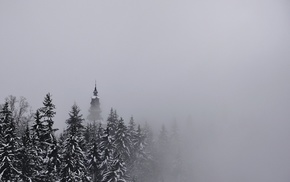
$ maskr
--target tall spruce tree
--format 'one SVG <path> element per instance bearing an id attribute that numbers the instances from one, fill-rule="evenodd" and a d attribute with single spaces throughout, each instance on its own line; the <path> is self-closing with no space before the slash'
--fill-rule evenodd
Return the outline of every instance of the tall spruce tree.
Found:
<path id="1" fill-rule="evenodd" d="M 114 139 L 118 124 L 118 115 L 116 110 L 113 110 L 113 108 L 111 108 L 107 121 L 107 127 L 109 131 L 110 136 L 114 138 L 112 139 Z"/>
<path id="2" fill-rule="evenodd" d="M 61 182 L 74 181 L 88 181 L 87 176 L 86 178 L 87 173 L 87 169 L 85 164 L 86 160 L 82 147 L 81 147 L 84 139 L 83 135 L 83 131 L 84 127 L 82 123 L 83 119 L 79 108 L 76 104 L 74 104 L 70 113 L 69 114 L 69 118 L 66 122 L 68 126 L 66 132 L 67 130 L 67 138 L 64 145 L 63 153 L 63 157 L 61 171 Z"/>
<path id="3" fill-rule="evenodd" d="M 53 144 L 50 149 L 48 156 L 47 171 L 47 175 L 51 178 L 48 180 L 53 182 L 58 180 L 60 174 L 59 169 L 61 165 L 62 155 L 61 157 L 60 151 L 60 147 L 56 139 L 55 139 Z"/>
<path id="4" fill-rule="evenodd" d="M 70 113 L 69 114 L 69 118 L 66 122 L 68 126 L 67 131 L 70 135 L 79 136 L 77 137 L 82 137 L 84 129 L 83 123 L 82 122 L 84 121 L 83 116 L 84 115 L 80 114 L 80 108 L 75 104 L 74 104 L 71 109 Z"/>
<path id="5" fill-rule="evenodd" d="M 133 116 L 131 116 L 128 127 L 128 131 L 131 143 L 130 150 L 130 157 L 128 161 L 126 161 L 126 163 L 127 169 L 129 173 L 129 177 L 130 175 L 132 179 L 135 178 L 136 175 L 134 174 L 135 172 L 135 163 L 134 165 L 136 158 L 136 152 L 135 143 L 137 143 L 137 137 L 136 124 L 135 124 Z"/>
<path id="6" fill-rule="evenodd" d="M 79 139 L 77 136 L 69 135 L 65 143 L 61 168 L 61 182 L 74 181 L 83 181 L 86 177 L 87 173 L 85 163 L 85 156 L 82 150 L 79 145 Z"/>
<path id="7" fill-rule="evenodd" d="M 180 181 L 184 178 L 181 176 L 184 176 L 183 171 L 183 164 L 181 156 L 181 152 L 180 148 L 181 148 L 180 144 L 180 140 L 178 126 L 176 121 L 175 120 L 172 124 L 169 138 L 170 142 L 170 158 L 169 160 L 171 168 L 170 169 L 171 179 L 174 181 Z"/>
<path id="8" fill-rule="evenodd" d="M 22 171 L 22 175 L 21 177 L 23 181 L 30 181 L 33 174 L 35 172 L 34 169 L 33 159 L 34 155 L 32 151 L 32 142 L 30 132 L 28 125 L 27 124 L 25 132 L 23 135 L 21 139 L 22 141 L 20 149 L 19 160 L 20 158 L 20 170 Z"/>
<path id="9" fill-rule="evenodd" d="M 41 117 L 39 110 L 37 110 L 34 117 L 34 121 L 31 128 L 31 132 L 32 136 L 31 135 L 32 145 L 32 151 L 34 155 L 34 162 L 35 174 L 33 174 L 32 179 L 34 181 L 45 181 L 46 177 L 46 175 L 47 165 L 45 161 L 46 153 L 47 146 L 45 142 L 45 138 L 46 130 L 42 120 Z"/>
<path id="10" fill-rule="evenodd" d="M 40 114 L 42 121 L 45 126 L 46 133 L 45 134 L 44 139 L 46 143 L 48 146 L 52 146 L 53 145 L 55 141 L 55 137 L 54 132 L 58 130 L 57 129 L 53 129 L 53 125 L 54 123 L 53 119 L 56 113 L 54 110 L 55 110 L 55 106 L 52 101 L 51 95 L 49 92 L 45 97 L 43 103 L 44 106 L 39 109 Z"/>
<path id="11" fill-rule="evenodd" d="M 91 133 L 92 124 L 90 123 L 88 123 L 84 130 L 84 134 L 83 132 L 85 143 L 89 144 L 91 140 L 91 136 L 92 138 Z"/>
<path id="12" fill-rule="evenodd" d="M 117 155 L 115 155 L 110 165 L 110 170 L 105 171 L 105 173 L 103 175 L 103 180 L 102 178 L 101 182 L 124 182 L 128 181 L 125 179 L 127 178 L 126 174 L 126 170 L 125 163 L 123 161 L 121 156 Z"/>
<path id="13" fill-rule="evenodd" d="M 131 156 L 131 152 L 132 144 L 131 137 L 126 125 L 125 124 L 122 118 L 120 118 L 120 119 L 117 126 L 116 131 L 115 137 L 114 144 L 116 148 L 116 151 L 120 156 L 124 162 L 129 162 L 129 160 Z"/>
<path id="14" fill-rule="evenodd" d="M 101 138 L 103 134 L 103 129 L 101 123 L 99 123 L 98 128 L 97 136 L 92 139 L 89 146 L 87 158 L 88 160 L 88 168 L 93 182 L 96 182 L 101 181 L 102 178 L 101 173 L 101 167 L 100 167 L 102 159 L 102 151 L 100 150 L 100 146 Z"/>
<path id="15" fill-rule="evenodd" d="M 87 156 L 88 162 L 88 169 L 90 173 L 92 180 L 92 182 L 97 182 L 101 180 L 99 179 L 102 179 L 101 175 L 101 171 L 100 166 L 102 158 L 101 159 L 102 155 L 97 142 L 93 140 L 93 141 L 89 150 L 88 151 L 88 158 Z"/>
<path id="16" fill-rule="evenodd" d="M 0 136 L 1 134 L 0 141 L 0 162 L 1 160 L 0 167 L 0 181 L 15 181 L 20 178 L 21 174 L 21 170 L 20 172 L 18 168 L 20 162 L 19 161 L 17 157 L 18 152 L 18 145 L 15 130 L 15 125 L 13 121 L 12 114 L 8 107 L 8 103 L 6 101 L 3 108 L 0 112 Z"/>
<path id="17" fill-rule="evenodd" d="M 39 110 L 37 110 L 34 117 L 34 122 L 33 122 L 31 130 L 32 130 L 32 141 L 35 146 L 38 146 L 42 148 L 43 150 L 44 148 L 43 143 L 45 142 L 44 137 L 45 139 L 45 127 L 41 119 L 41 118 Z M 43 145 L 43 149 L 42 147 Z"/>
<path id="18" fill-rule="evenodd" d="M 54 110 L 55 110 L 55 106 L 52 101 L 51 95 L 49 92 L 45 97 L 43 103 L 44 106 L 39 109 L 39 111 L 41 118 L 42 123 L 44 126 L 43 144 L 42 149 L 43 147 L 42 157 L 43 157 L 46 169 L 45 181 L 56 181 L 58 178 L 58 172 L 57 168 L 59 167 L 60 163 L 60 155 L 58 154 L 59 150 L 59 147 L 55 136 L 55 132 L 58 129 L 54 129 L 53 126 L 54 122 L 53 119 L 56 113 Z"/>
<path id="19" fill-rule="evenodd" d="M 100 167 L 100 173 L 102 177 L 105 173 L 107 173 L 111 170 L 111 166 L 114 158 L 115 149 L 116 150 L 114 145 L 112 136 L 110 134 L 110 130 L 108 126 L 104 132 L 103 136 L 101 137 L 99 147 L 102 153 L 101 159 L 99 167 Z"/>
<path id="20" fill-rule="evenodd" d="M 168 176 L 170 176 L 169 173 L 169 165 L 170 167 L 169 160 L 170 162 L 169 157 L 170 151 L 169 153 L 170 146 L 168 132 L 164 124 L 162 126 L 158 139 L 157 154 L 156 158 L 158 162 L 158 166 L 157 171 L 158 169 L 159 176 L 158 178 L 162 181 L 167 181 Z"/>
<path id="21" fill-rule="evenodd" d="M 104 182 L 110 181 L 115 182 L 125 182 L 128 177 L 126 174 L 126 166 L 124 160 L 128 160 L 130 156 L 130 152 L 131 142 L 127 127 L 126 127 L 122 118 L 118 119 L 117 111 L 116 113 L 112 108 L 108 118 L 108 124 L 100 143 L 100 148 L 103 153 L 102 160 L 100 164 L 100 168 L 102 177 L 101 181 Z"/>
<path id="22" fill-rule="evenodd" d="M 152 178 L 153 177 L 152 173 L 153 167 L 152 169 L 152 164 L 151 153 L 150 155 L 148 148 L 147 150 L 148 145 L 146 142 L 146 136 L 140 125 L 138 125 L 136 133 L 133 142 L 133 149 L 131 157 L 132 163 L 130 170 L 129 169 L 132 181 L 139 182 L 143 182 L 150 181 L 148 177 Z"/>
<path id="23" fill-rule="evenodd" d="M 97 122 L 93 121 L 92 123 L 88 123 L 84 130 L 84 144 L 83 148 L 84 146 L 84 151 L 86 152 L 90 149 L 93 142 L 97 140 L 96 139 L 98 136 L 98 126 Z M 99 124 L 101 124 L 100 122 Z"/>
<path id="24" fill-rule="evenodd" d="M 133 116 L 131 116 L 130 119 L 128 127 L 128 132 L 130 133 L 131 139 L 132 140 L 133 140 L 135 135 L 136 135 L 136 124 L 134 120 Z"/>

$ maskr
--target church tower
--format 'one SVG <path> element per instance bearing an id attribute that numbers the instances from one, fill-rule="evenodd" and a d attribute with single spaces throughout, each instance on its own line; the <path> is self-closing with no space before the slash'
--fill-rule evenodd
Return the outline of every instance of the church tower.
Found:
<path id="1" fill-rule="evenodd" d="M 93 92 L 93 96 L 91 98 L 91 103 L 90 103 L 91 105 L 89 110 L 89 114 L 87 118 L 90 121 L 101 121 L 102 119 L 101 114 L 100 103 L 97 89 L 96 84 L 95 82 L 95 87 Z"/>

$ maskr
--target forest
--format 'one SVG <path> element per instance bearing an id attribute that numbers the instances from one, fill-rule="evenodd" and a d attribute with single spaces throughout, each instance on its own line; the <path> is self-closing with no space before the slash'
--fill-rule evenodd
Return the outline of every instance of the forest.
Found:
<path id="1" fill-rule="evenodd" d="M 66 120 L 66 130 L 60 131 L 54 127 L 55 107 L 52 96 L 49 92 L 44 98 L 42 107 L 33 112 L 29 110 L 30 106 L 24 96 L 18 99 L 14 96 L 10 96 L 5 99 L 5 103 L 0 105 L 0 162 L 0 181 L 41 182 L 113 182 L 179 182 L 191 181 L 188 177 L 181 148 L 180 135 L 177 122 L 172 122 L 169 126 L 163 125 L 155 135 L 151 127 L 148 123 L 142 124 L 135 122 L 133 116 L 127 121 L 120 117 L 115 109 L 111 109 L 108 116 L 103 122 L 86 120 L 77 104 L 73 104 Z"/>

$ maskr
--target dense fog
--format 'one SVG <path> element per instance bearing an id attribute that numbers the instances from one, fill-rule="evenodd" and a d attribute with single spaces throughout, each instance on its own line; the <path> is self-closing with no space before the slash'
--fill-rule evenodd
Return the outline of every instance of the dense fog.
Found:
<path id="1" fill-rule="evenodd" d="M 173 122 L 177 123 L 180 139 L 180 148 L 187 177 L 196 182 L 213 182 L 247 181 L 260 182 L 275 181 L 288 182 L 290 178 L 290 123 L 290 88 L 289 84 L 290 52 L 290 4 L 288 0 L 216 1 L 186 1 L 162 0 L 132 1 L 128 0 L 114 1 L 37 1 L 28 1 L 18 2 L 0 0 L 0 104 L 4 104 L 5 98 L 10 95 L 26 97 L 33 113 L 42 106 L 43 99 L 47 93 L 51 93 L 56 112 L 54 126 L 60 129 L 57 134 L 67 127 L 66 123 L 71 106 L 75 103 L 79 106 L 84 117 L 88 117 L 91 99 L 96 80 L 102 115 L 105 124 L 112 106 L 128 125 L 132 115 L 137 123 L 143 125 L 147 122 L 152 127 L 156 141 L 164 124 L 169 132 Z"/>

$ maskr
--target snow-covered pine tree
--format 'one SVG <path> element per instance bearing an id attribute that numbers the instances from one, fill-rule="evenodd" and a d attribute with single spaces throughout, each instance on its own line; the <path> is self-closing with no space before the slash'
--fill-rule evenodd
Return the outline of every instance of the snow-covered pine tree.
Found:
<path id="1" fill-rule="evenodd" d="M 44 106 L 39 109 L 40 117 L 41 115 L 42 123 L 44 124 L 46 132 L 44 136 L 45 137 L 44 139 L 46 143 L 48 146 L 52 146 L 54 143 L 55 139 L 54 132 L 58 130 L 57 129 L 53 129 L 53 125 L 54 123 L 53 119 L 56 113 L 54 110 L 55 110 L 55 106 L 52 102 L 51 94 L 49 92 L 45 97 L 43 103 Z"/>
<path id="2" fill-rule="evenodd" d="M 88 151 L 88 158 L 87 156 L 88 162 L 88 169 L 92 178 L 92 182 L 96 182 L 99 181 L 100 177 L 100 170 L 101 154 L 100 149 L 99 151 L 98 145 L 96 141 L 94 141 L 91 146 L 91 147 Z"/>
<path id="3" fill-rule="evenodd" d="M 136 124 L 134 120 L 133 116 L 131 116 L 130 119 L 128 127 L 128 132 L 130 133 L 131 139 L 132 140 L 133 140 L 135 135 L 136 135 Z"/>
<path id="4" fill-rule="evenodd" d="M 46 181 L 54 181 L 58 179 L 58 173 L 57 168 L 59 167 L 60 163 L 60 155 L 58 154 L 59 150 L 59 147 L 57 143 L 57 139 L 55 138 L 55 134 L 54 134 L 57 129 L 54 129 L 53 126 L 54 122 L 53 119 L 56 113 L 54 110 L 55 110 L 55 106 L 52 102 L 52 98 L 49 92 L 45 97 L 43 103 L 44 106 L 39 109 L 39 112 L 41 117 L 42 123 L 44 126 L 43 145 L 43 156 L 44 162 L 46 166 L 46 172 L 47 174 L 45 175 Z"/>
<path id="5" fill-rule="evenodd" d="M 119 121 L 117 113 L 112 108 L 108 118 L 108 124 L 100 143 L 100 149 L 103 153 L 102 158 L 100 165 L 101 174 L 102 178 L 102 182 L 108 181 L 117 182 L 124 182 L 126 178 L 126 167 L 123 159 L 128 159 L 130 156 L 130 145 L 131 143 L 127 128 L 124 123 L 122 117 Z"/>
<path id="6" fill-rule="evenodd" d="M 88 162 L 88 169 L 92 178 L 92 182 L 98 182 L 101 178 L 101 171 L 100 166 L 102 158 L 101 159 L 102 155 L 101 152 L 99 148 L 98 143 L 96 139 L 93 139 L 90 149 L 88 151 L 88 158 L 87 156 Z"/>
<path id="7" fill-rule="evenodd" d="M 79 139 L 77 136 L 69 135 L 65 143 L 61 168 L 61 182 L 76 181 L 74 182 L 83 181 L 83 180 L 87 174 L 86 169 L 85 163 L 84 165 L 85 160 L 85 156 L 82 150 L 79 145 Z"/>
<path id="8" fill-rule="evenodd" d="M 90 142 L 87 156 L 88 164 L 88 169 L 92 178 L 92 182 L 97 182 L 101 180 L 102 178 L 101 174 L 101 170 L 100 166 L 102 159 L 102 152 L 99 145 L 101 141 L 101 138 L 103 134 L 103 129 L 101 123 L 99 123 L 98 128 L 97 136 L 93 138 Z"/>
<path id="9" fill-rule="evenodd" d="M 39 158 L 37 154 L 36 147 L 33 143 L 33 140 L 31 135 L 31 131 L 28 125 L 28 123 L 25 130 L 25 132 L 21 138 L 21 146 L 19 151 L 18 157 L 20 161 L 20 165 L 19 168 L 22 172 L 21 178 L 24 182 L 37 181 L 37 175 L 41 169 L 39 161 Z"/>
<path id="10" fill-rule="evenodd" d="M 67 134 L 68 136 L 66 129 L 64 129 L 60 134 L 58 140 L 58 142 L 59 146 L 63 146 L 65 142 L 66 138 L 67 140 Z"/>
<path id="11" fill-rule="evenodd" d="M 44 144 L 45 130 L 45 125 L 44 127 L 42 120 L 41 122 L 41 118 L 39 110 L 37 110 L 34 117 L 34 121 L 32 125 L 31 132 L 32 130 L 32 141 L 34 146 L 37 146 L 41 148 L 42 149 L 44 149 L 43 142 Z"/>
<path id="12" fill-rule="evenodd" d="M 66 182 L 70 181 L 72 182 L 77 181 L 83 181 L 81 182 L 88 181 L 88 180 L 86 176 L 87 174 L 87 169 L 85 163 L 86 160 L 85 155 L 81 146 L 83 142 L 84 138 L 83 137 L 83 130 L 84 128 L 82 122 L 83 121 L 82 114 L 81 116 L 79 107 L 75 104 L 74 104 L 70 113 L 69 114 L 69 118 L 66 123 L 68 124 L 67 130 L 67 138 L 65 142 L 64 143 L 63 154 L 63 158 L 61 168 L 61 182 Z"/>
<path id="13" fill-rule="evenodd" d="M 130 153 L 130 157 L 128 161 L 126 161 L 126 166 L 129 173 L 129 176 L 133 179 L 135 175 L 135 163 L 134 165 L 136 158 L 136 154 L 135 143 L 137 143 L 137 137 L 136 124 L 135 124 L 133 116 L 131 116 L 128 127 L 128 131 L 130 138 L 131 142 Z"/>
<path id="14" fill-rule="evenodd" d="M 131 155 L 132 143 L 130 133 L 127 128 L 122 118 L 119 119 L 115 135 L 114 146 L 116 147 L 116 151 L 115 151 L 122 159 L 124 163 L 125 163 L 129 162 Z"/>
<path id="15" fill-rule="evenodd" d="M 137 130 L 140 130 L 142 135 L 143 135 L 144 139 L 144 143 L 146 144 L 144 148 L 145 153 L 152 159 L 156 152 L 156 142 L 155 140 L 153 131 L 149 124 L 146 122 L 144 126 L 140 129 Z"/>
<path id="16" fill-rule="evenodd" d="M 182 180 L 183 172 L 182 160 L 181 156 L 181 152 L 180 148 L 181 148 L 180 144 L 180 140 L 178 126 L 176 121 L 175 120 L 172 124 L 170 133 L 169 137 L 170 147 L 170 155 L 169 162 L 171 167 L 170 169 L 170 173 L 172 181 L 177 181 L 177 182 Z"/>
<path id="17" fill-rule="evenodd" d="M 103 128 L 101 123 L 99 123 L 97 129 L 97 136 L 96 134 L 97 138 L 97 141 L 101 141 L 100 140 L 104 133 L 104 128 Z"/>
<path id="18" fill-rule="evenodd" d="M 46 177 L 46 173 L 47 167 L 45 161 L 46 153 L 46 149 L 47 147 L 45 142 L 45 138 L 46 130 L 42 120 L 40 114 L 39 110 L 37 110 L 34 117 L 34 121 L 31 128 L 31 133 L 32 147 L 32 151 L 34 155 L 34 162 L 35 174 L 33 174 L 32 179 L 32 181 L 45 181 Z"/>
<path id="19" fill-rule="evenodd" d="M 17 157 L 19 146 L 17 142 L 17 140 L 15 130 L 15 125 L 13 121 L 12 114 L 8 107 L 7 101 L 4 105 L 4 106 L 0 112 L 0 162 L 1 160 L 0 167 L 0 181 L 15 181 L 20 178 L 22 172 L 17 169 L 19 165 L 19 161 Z"/>
<path id="20" fill-rule="evenodd" d="M 148 177 L 153 177 L 152 172 L 153 168 L 151 155 L 147 147 L 148 147 L 146 135 L 144 131 L 142 130 L 140 125 L 138 125 L 136 133 L 133 142 L 133 151 L 131 156 L 131 160 L 133 160 L 132 165 L 130 169 L 131 177 L 132 181 L 141 182 L 143 182 L 150 181 Z"/>
<path id="21" fill-rule="evenodd" d="M 131 153 L 130 158 L 130 160 L 128 165 L 131 166 L 133 161 L 135 160 L 135 151 L 136 151 L 135 147 L 135 143 L 139 142 L 138 141 L 138 137 L 137 134 L 138 134 L 136 130 L 136 124 L 134 120 L 133 116 L 131 116 L 128 127 L 128 131 L 130 138 L 131 142 L 130 155 Z M 140 127 L 140 125 L 137 126 Z M 128 169 L 130 169 L 129 167 Z"/>
<path id="22" fill-rule="evenodd" d="M 88 123 L 84 130 L 83 136 L 84 136 L 85 143 L 88 143 L 86 144 L 90 143 L 91 139 L 91 132 L 92 124 L 90 123 Z"/>
<path id="23" fill-rule="evenodd" d="M 84 121 L 83 116 L 84 115 L 80 114 L 80 108 L 75 104 L 74 104 L 71 109 L 70 113 L 69 114 L 69 120 L 68 118 L 66 122 L 68 125 L 67 131 L 70 135 L 79 136 L 77 137 L 82 137 L 84 129 L 83 123 L 82 122 Z"/>
<path id="24" fill-rule="evenodd" d="M 127 182 L 126 178 L 126 170 L 125 163 L 123 161 L 121 156 L 119 155 L 115 155 L 111 163 L 110 170 L 107 170 L 103 175 L 103 180 L 102 178 L 101 182 Z"/>
<path id="25" fill-rule="evenodd" d="M 54 182 L 58 180 L 60 174 L 59 169 L 61 165 L 62 155 L 61 157 L 60 151 L 60 147 L 57 140 L 55 138 L 54 142 L 49 151 L 48 156 L 47 170 L 47 174 L 50 178 L 49 181 Z"/>
<path id="26" fill-rule="evenodd" d="M 67 133 L 67 135 L 71 135 L 76 136 L 79 138 L 79 145 L 84 152 L 86 152 L 86 143 L 84 135 L 85 129 L 84 125 L 83 124 L 84 119 L 82 114 L 80 114 L 81 110 L 77 105 L 76 102 L 72 107 L 70 112 L 69 115 L 69 119 L 67 119 L 66 124 L 67 122 L 68 126 L 65 133 Z M 90 138 L 93 136 L 91 132 L 90 134 Z"/>
<path id="27" fill-rule="evenodd" d="M 158 163 L 157 166 L 158 166 L 157 168 L 159 176 L 159 179 L 162 181 L 166 181 L 166 180 L 169 175 L 169 156 L 170 152 L 169 151 L 170 147 L 169 140 L 168 132 L 164 124 L 162 127 L 158 138 L 157 154 L 156 158 Z"/>
<path id="28" fill-rule="evenodd" d="M 99 147 L 102 154 L 101 159 L 100 166 L 100 173 L 103 178 L 103 176 L 104 174 L 109 172 L 111 169 L 111 165 L 113 161 L 114 157 L 115 150 L 116 150 L 114 145 L 113 143 L 113 139 L 111 135 L 110 134 L 110 130 L 108 126 L 107 126 L 106 130 L 105 130 L 103 135 L 100 140 Z"/>
<path id="29" fill-rule="evenodd" d="M 83 147 L 85 152 L 89 152 L 87 151 L 91 148 L 91 144 L 95 141 L 96 141 L 96 137 L 98 136 L 98 126 L 96 122 L 94 120 L 92 123 L 88 123 L 84 130 L 83 137 L 84 135 L 84 145 Z M 100 122 L 99 124 L 101 124 Z"/>
<path id="30" fill-rule="evenodd" d="M 107 128 L 108 128 L 110 132 L 109 133 L 113 139 L 114 139 L 116 131 L 118 124 L 119 118 L 118 120 L 118 115 L 116 110 L 113 110 L 113 108 L 111 108 L 107 121 Z"/>

